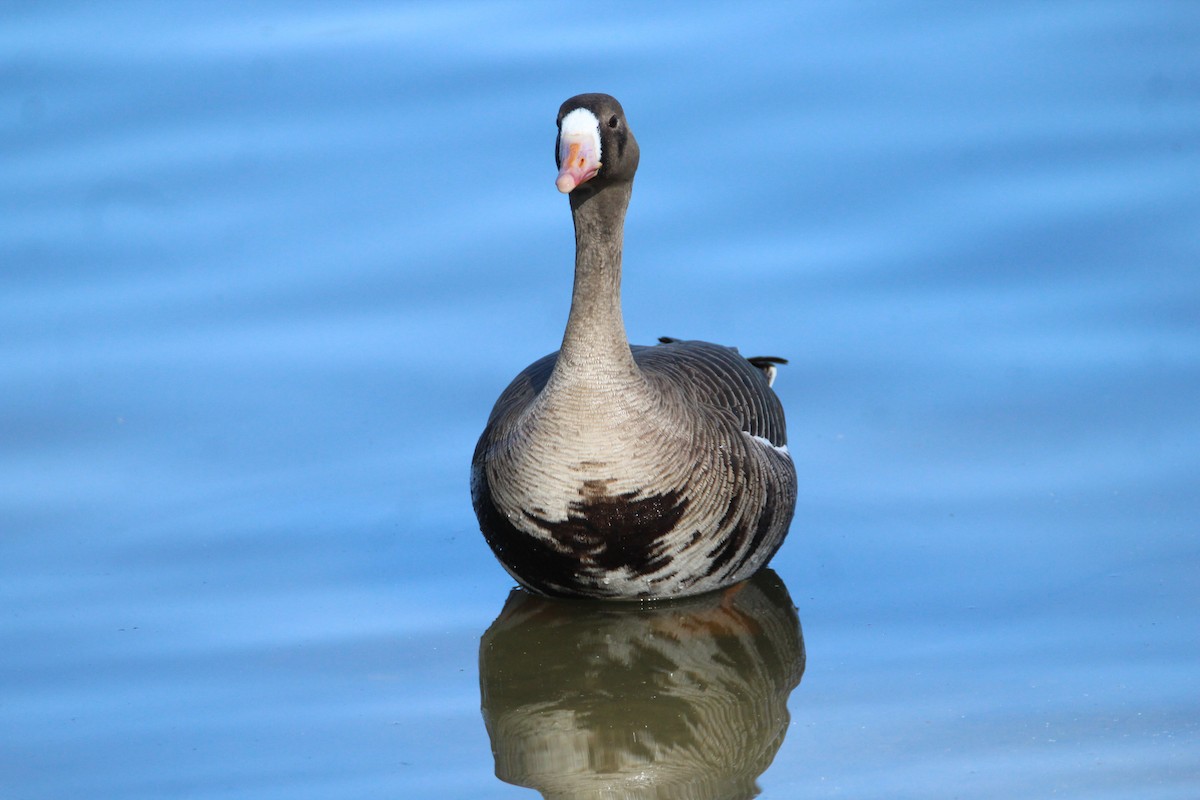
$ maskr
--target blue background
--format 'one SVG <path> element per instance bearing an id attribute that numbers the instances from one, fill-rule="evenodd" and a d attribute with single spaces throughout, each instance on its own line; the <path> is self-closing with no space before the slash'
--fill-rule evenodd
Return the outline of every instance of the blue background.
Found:
<path id="1" fill-rule="evenodd" d="M 1200 785 L 1200 6 L 1190 2 L 1082 2 L 993 4 L 639 3 L 7 3 L 0 4 L 0 776 L 7 797 L 531 797 L 497 780 L 479 710 L 477 646 L 512 585 L 480 538 L 467 496 L 467 463 L 492 401 L 518 369 L 559 345 L 569 299 L 573 241 L 566 201 L 553 189 L 554 112 L 573 93 L 605 90 L 622 100 L 643 159 L 626 230 L 625 318 L 632 341 L 697 337 L 792 359 L 777 382 L 802 491 L 790 538 L 773 563 L 799 607 L 809 655 L 785 744 L 760 782 L 764 797 L 981 797 L 1192 798 Z"/>

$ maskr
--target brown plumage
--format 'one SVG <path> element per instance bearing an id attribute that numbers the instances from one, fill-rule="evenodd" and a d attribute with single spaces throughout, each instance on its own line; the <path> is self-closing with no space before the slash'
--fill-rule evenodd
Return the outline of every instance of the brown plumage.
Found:
<path id="1" fill-rule="evenodd" d="M 796 499 L 796 474 L 787 448 L 783 410 L 769 383 L 781 358 L 745 359 L 732 348 L 702 342 L 667 339 L 655 347 L 629 346 L 620 309 L 620 274 L 624 218 L 640 153 L 618 102 L 607 95 L 590 94 L 569 99 L 559 111 L 558 187 L 568 193 L 576 232 L 576 267 L 571 309 L 561 349 L 537 361 L 520 373 L 498 399 L 474 453 L 471 497 L 485 537 L 508 572 L 525 587 L 544 594 L 624 598 L 681 596 L 720 588 L 749 577 L 769 560 L 786 536 Z"/>

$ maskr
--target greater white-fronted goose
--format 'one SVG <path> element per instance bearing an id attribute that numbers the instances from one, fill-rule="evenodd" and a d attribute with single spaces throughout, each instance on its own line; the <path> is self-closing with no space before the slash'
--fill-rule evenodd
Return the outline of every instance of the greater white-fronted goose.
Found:
<path id="1" fill-rule="evenodd" d="M 577 238 L 572 303 L 561 348 L 523 370 L 498 398 L 473 456 L 471 485 L 473 503 L 484 536 L 506 570 L 525 588 L 545 595 L 643 599 L 690 595 L 728 586 L 751 576 L 771 558 L 783 541 L 794 511 L 798 479 L 787 447 L 783 408 L 770 386 L 779 358 L 746 359 L 733 348 L 703 342 L 665 339 L 653 347 L 628 344 L 619 303 L 623 226 L 640 152 L 619 102 L 605 94 L 582 94 L 565 101 L 558 112 L 557 189 L 568 194 Z"/>

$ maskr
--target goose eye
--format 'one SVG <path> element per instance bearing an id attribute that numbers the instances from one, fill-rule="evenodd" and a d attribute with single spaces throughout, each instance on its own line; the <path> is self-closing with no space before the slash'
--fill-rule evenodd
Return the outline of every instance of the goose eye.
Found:
<path id="1" fill-rule="evenodd" d="M 614 114 L 608 121 L 608 126 L 611 128 L 616 128 L 618 125 L 618 117 Z"/>

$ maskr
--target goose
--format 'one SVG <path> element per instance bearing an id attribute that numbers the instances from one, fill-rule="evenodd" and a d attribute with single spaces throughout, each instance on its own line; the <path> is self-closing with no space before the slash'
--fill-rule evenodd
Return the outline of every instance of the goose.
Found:
<path id="1" fill-rule="evenodd" d="M 770 560 L 783 542 L 794 512 L 798 478 L 787 445 L 783 408 L 771 386 L 780 358 L 745 358 L 733 347 L 664 337 L 654 346 L 630 346 L 626 336 L 620 301 L 623 228 L 640 150 L 616 98 L 593 92 L 572 97 L 558 111 L 556 153 L 558 190 L 568 195 L 576 241 L 574 281 L 569 315 L 560 349 L 532 363 L 498 396 L 472 458 L 471 494 L 480 529 L 501 565 L 523 588 L 545 596 L 648 600 L 688 596 L 730 587 L 750 577 Z"/>

